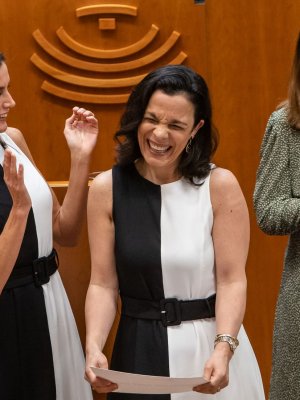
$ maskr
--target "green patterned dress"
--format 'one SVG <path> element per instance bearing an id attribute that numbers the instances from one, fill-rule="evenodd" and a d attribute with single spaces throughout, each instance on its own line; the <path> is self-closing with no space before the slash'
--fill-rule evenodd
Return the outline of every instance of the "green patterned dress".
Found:
<path id="1" fill-rule="evenodd" d="M 283 108 L 271 114 L 261 148 L 261 159 L 257 174 L 256 185 L 254 195 L 254 203 L 258 224 L 265 233 L 272 235 L 290 235 L 285 257 L 281 286 L 276 309 L 273 339 L 273 353 L 270 400 L 293 400 L 300 399 L 300 131 L 291 128 L 287 120 L 286 112 Z"/>

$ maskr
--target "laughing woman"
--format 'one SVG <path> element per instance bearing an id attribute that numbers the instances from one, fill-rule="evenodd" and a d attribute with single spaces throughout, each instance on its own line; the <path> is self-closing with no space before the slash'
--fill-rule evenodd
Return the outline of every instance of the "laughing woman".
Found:
<path id="1" fill-rule="evenodd" d="M 179 377 L 204 376 L 208 382 L 187 393 L 156 395 L 109 393 L 109 399 L 166 400 L 195 400 L 210 399 L 213 393 L 219 400 L 264 400 L 264 395 L 260 373 L 254 354 L 242 324 L 246 301 L 246 282 L 245 269 L 249 240 L 249 223 L 246 203 L 237 181 L 230 171 L 212 166 L 211 158 L 216 148 L 216 134 L 211 122 L 211 108 L 208 90 L 204 79 L 187 67 L 175 65 L 160 68 L 149 74 L 132 92 L 123 115 L 120 129 L 116 134 L 119 143 L 117 165 L 94 180 L 88 199 L 88 219 L 92 264 L 92 274 L 86 302 L 87 339 L 86 344 L 87 359 L 86 374 L 95 391 L 104 393 L 118 390 L 116 384 L 96 378 L 89 366 L 108 367 L 107 360 L 102 351 L 115 316 L 119 293 L 122 301 L 121 316 L 110 368 L 121 371 L 152 375 Z"/>

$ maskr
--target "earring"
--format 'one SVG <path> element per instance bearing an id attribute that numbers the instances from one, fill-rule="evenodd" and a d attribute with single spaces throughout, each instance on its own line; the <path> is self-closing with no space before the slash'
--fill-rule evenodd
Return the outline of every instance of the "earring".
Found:
<path id="1" fill-rule="evenodd" d="M 190 150 L 191 150 L 193 137 L 191 136 L 187 143 L 185 150 L 187 154 L 188 152 L 189 154 Z"/>

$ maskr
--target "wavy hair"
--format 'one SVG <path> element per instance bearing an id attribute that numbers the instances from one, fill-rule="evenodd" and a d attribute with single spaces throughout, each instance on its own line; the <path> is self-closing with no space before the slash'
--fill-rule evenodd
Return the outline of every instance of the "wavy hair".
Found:
<path id="1" fill-rule="evenodd" d="M 196 134 L 194 138 L 189 152 L 183 151 L 180 157 L 178 168 L 179 173 L 193 183 L 195 177 L 202 179 L 208 175 L 211 168 L 210 165 L 211 159 L 218 145 L 218 133 L 212 122 L 212 108 L 208 88 L 204 79 L 191 68 L 181 65 L 168 65 L 157 69 L 150 73 L 135 87 L 131 93 L 120 121 L 120 128 L 115 134 L 114 138 L 117 143 L 117 164 L 122 165 L 127 165 L 142 157 L 138 142 L 138 128 L 144 117 L 144 114 L 151 97 L 157 89 L 168 95 L 185 94 L 194 106 L 194 128 L 201 119 L 205 120 L 201 130 L 201 134 Z"/>

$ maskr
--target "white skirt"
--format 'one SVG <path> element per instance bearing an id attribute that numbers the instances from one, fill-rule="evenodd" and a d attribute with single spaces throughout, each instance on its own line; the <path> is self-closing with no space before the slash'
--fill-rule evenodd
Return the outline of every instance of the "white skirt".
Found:
<path id="1" fill-rule="evenodd" d="M 213 344 L 211 338 L 215 336 L 215 319 L 211 320 L 203 320 L 184 322 L 182 324 L 184 329 L 178 329 L 176 326 L 172 327 L 168 327 L 168 337 L 169 345 L 172 349 L 181 348 L 181 351 L 173 351 L 170 356 L 170 376 L 177 377 L 187 377 L 186 371 L 188 371 L 188 377 L 197 376 L 202 376 L 205 363 L 209 358 L 213 350 Z M 239 345 L 232 358 L 229 365 L 229 385 L 213 396 L 213 399 L 220 400 L 265 400 L 264 389 L 257 361 L 249 340 L 243 326 L 242 326 L 238 335 Z M 212 400 L 212 394 L 204 394 L 192 392 L 180 393 L 171 395 L 171 400 Z M 188 353 L 188 357 L 182 357 L 182 346 L 185 342 L 185 353 Z M 175 367 L 172 372 L 172 365 Z"/>
<path id="2" fill-rule="evenodd" d="M 44 291 L 45 302 L 53 355 L 53 359 L 56 387 L 56 400 L 92 400 L 93 398 L 90 385 L 84 380 L 85 364 L 84 356 L 76 324 L 71 307 L 58 271 L 51 276 L 49 283 L 42 286 Z"/>

